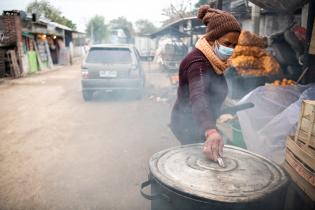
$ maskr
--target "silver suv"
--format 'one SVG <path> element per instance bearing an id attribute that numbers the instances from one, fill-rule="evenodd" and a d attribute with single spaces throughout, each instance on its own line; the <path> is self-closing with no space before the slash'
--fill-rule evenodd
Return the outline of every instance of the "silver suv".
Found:
<path id="1" fill-rule="evenodd" d="M 94 91 L 131 91 L 137 94 L 138 97 L 141 97 L 144 89 L 145 78 L 143 70 L 141 66 L 139 53 L 133 45 L 117 45 L 108 44 L 104 45 L 96 45 L 91 47 L 81 69 L 82 77 L 81 85 L 82 83 L 82 94 L 85 101 L 92 100 Z"/>

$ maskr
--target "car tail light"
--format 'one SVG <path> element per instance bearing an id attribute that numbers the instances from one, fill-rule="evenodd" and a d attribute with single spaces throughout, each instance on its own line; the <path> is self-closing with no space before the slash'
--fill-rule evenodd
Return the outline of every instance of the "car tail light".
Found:
<path id="1" fill-rule="evenodd" d="M 87 79 L 89 74 L 87 70 L 82 70 L 81 73 L 83 79 Z"/>

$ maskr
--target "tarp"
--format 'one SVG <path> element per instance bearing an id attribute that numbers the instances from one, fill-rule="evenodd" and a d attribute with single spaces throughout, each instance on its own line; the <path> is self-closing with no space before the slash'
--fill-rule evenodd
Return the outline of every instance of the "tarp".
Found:
<path id="1" fill-rule="evenodd" d="M 244 139 L 248 150 L 264 156 L 280 164 L 284 161 L 284 155 L 287 137 L 295 134 L 296 127 L 298 120 L 302 101 L 306 99 L 315 100 L 315 84 L 297 87 L 293 86 L 282 87 L 268 86 L 260 87 L 254 90 L 242 99 L 239 103 L 243 103 L 252 102 L 255 106 L 254 108 L 239 112 L 238 115 Z"/>

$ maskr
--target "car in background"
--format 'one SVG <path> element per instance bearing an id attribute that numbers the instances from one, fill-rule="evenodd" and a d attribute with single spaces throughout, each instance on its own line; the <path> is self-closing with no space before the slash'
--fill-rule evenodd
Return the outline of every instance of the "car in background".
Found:
<path id="1" fill-rule="evenodd" d="M 160 66 L 161 71 L 162 70 L 171 71 L 178 71 L 181 62 L 188 52 L 188 49 L 186 45 L 181 41 L 176 39 L 168 38 L 164 38 L 159 41 L 159 43 L 158 48 L 156 52 L 155 58 L 156 64 L 157 62 Z"/>
<path id="2" fill-rule="evenodd" d="M 140 98 L 142 95 L 144 89 L 145 77 L 140 61 L 140 56 L 136 49 L 133 45 L 121 44 L 105 44 L 101 45 L 95 45 L 91 47 L 86 58 L 83 63 L 81 69 L 82 79 L 81 83 L 82 87 L 82 94 L 85 101 L 91 100 L 95 91 L 104 91 L 108 92 L 117 91 L 129 91 L 135 93 Z"/>
<path id="3" fill-rule="evenodd" d="M 152 61 L 154 58 L 157 47 L 157 44 L 156 39 L 153 39 L 149 36 L 141 35 L 143 36 L 135 36 L 134 39 L 135 46 L 138 51 L 140 55 L 142 60 Z"/>

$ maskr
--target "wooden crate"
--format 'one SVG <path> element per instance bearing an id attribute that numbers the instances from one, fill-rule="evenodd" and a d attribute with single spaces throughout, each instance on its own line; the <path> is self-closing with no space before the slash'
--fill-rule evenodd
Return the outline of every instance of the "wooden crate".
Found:
<path id="1" fill-rule="evenodd" d="M 315 101 L 308 100 L 304 100 L 306 101 L 303 101 L 301 110 L 300 117 L 296 133 L 294 141 L 299 146 L 307 153 L 310 155 L 315 157 Z"/>
<path id="2" fill-rule="evenodd" d="M 295 183 L 314 201 L 315 199 L 315 101 L 305 100 L 302 104 L 299 120 L 295 137 L 288 137 L 287 144 L 285 162 L 287 171 Z"/>
<path id="3" fill-rule="evenodd" d="M 309 183 L 302 177 L 291 167 L 287 161 L 285 161 L 283 165 L 284 169 L 285 169 L 291 178 L 294 183 L 296 183 L 296 184 L 300 189 L 304 191 L 307 196 L 313 201 L 315 201 L 315 187 L 313 186 Z"/>
<path id="4" fill-rule="evenodd" d="M 310 184 L 314 187 L 315 187 L 315 171 L 311 169 L 311 168 L 301 161 L 300 161 L 298 157 L 293 154 L 288 148 L 286 151 L 285 158 L 286 162 L 303 178 Z"/>
<path id="5" fill-rule="evenodd" d="M 15 50 L 8 50 L 7 53 L 10 69 L 11 76 L 14 77 L 20 77 L 21 75 L 20 67 L 19 67 L 17 59 Z"/>

